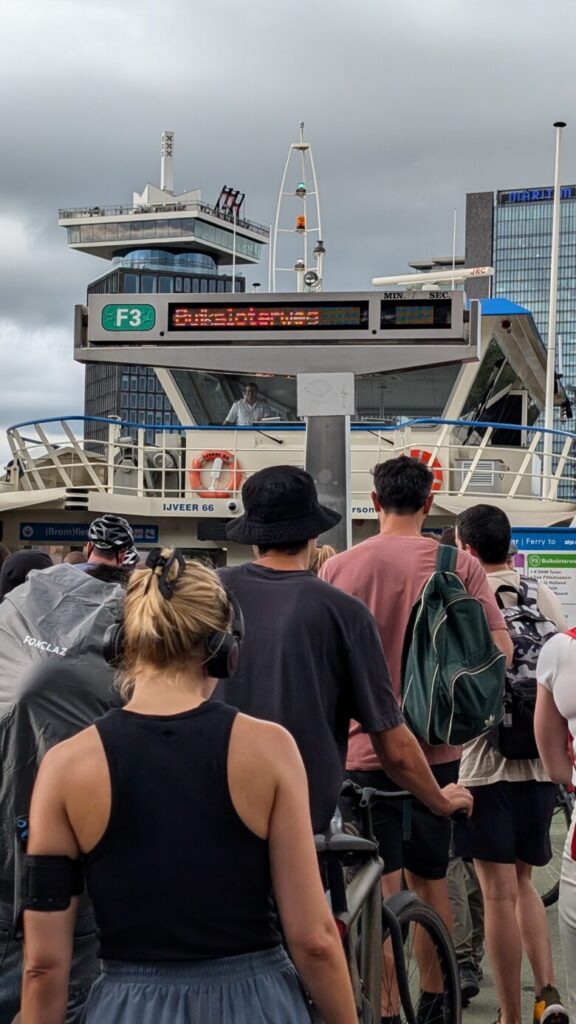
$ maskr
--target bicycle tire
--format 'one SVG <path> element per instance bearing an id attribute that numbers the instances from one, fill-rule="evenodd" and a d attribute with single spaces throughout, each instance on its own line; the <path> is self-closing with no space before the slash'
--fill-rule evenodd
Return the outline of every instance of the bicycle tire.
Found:
<path id="1" fill-rule="evenodd" d="M 559 895 L 560 875 L 563 849 L 571 822 L 573 802 L 570 795 L 560 787 L 550 826 L 550 836 L 552 851 L 552 857 L 548 864 L 541 867 L 534 868 L 532 876 L 534 884 L 546 908 L 556 904 Z"/>
<path id="2" fill-rule="evenodd" d="M 400 1018 L 402 1024 L 413 1024 L 414 1019 L 419 1024 L 461 1024 L 462 1008 L 460 978 L 455 952 L 448 930 L 439 916 L 430 906 L 409 893 L 401 893 L 402 900 L 394 897 L 387 901 L 388 908 L 393 911 L 402 937 L 402 963 L 398 962 L 399 951 L 394 947 L 394 960 L 401 1003 Z M 433 1012 L 419 1012 L 420 985 L 419 980 L 419 970 L 414 951 L 414 933 L 417 926 L 425 932 L 431 944 L 443 982 L 443 1006 L 435 1006 Z M 391 935 L 387 919 L 383 917 L 384 939 Z"/>

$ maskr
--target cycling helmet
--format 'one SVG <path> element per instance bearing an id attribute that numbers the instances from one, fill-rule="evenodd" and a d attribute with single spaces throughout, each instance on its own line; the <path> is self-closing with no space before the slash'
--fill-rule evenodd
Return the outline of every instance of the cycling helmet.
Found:
<path id="1" fill-rule="evenodd" d="M 122 563 L 122 567 L 134 567 L 138 565 L 140 561 L 140 555 L 136 547 L 133 545 L 125 551 L 124 557 Z"/>
<path id="2" fill-rule="evenodd" d="M 97 549 L 117 551 L 133 547 L 134 543 L 133 533 L 129 523 L 124 518 L 110 514 L 106 514 L 91 522 L 88 532 L 88 539 Z"/>

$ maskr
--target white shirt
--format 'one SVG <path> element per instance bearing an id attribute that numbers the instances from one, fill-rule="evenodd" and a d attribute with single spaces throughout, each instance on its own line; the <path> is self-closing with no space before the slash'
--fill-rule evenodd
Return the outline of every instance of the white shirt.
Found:
<path id="1" fill-rule="evenodd" d="M 537 682 L 550 692 L 561 715 L 567 720 L 569 730 L 574 739 L 574 752 L 576 757 L 576 640 L 563 632 L 549 640 L 540 653 L 537 666 Z M 572 781 L 576 782 L 576 766 Z"/>
<path id="2" fill-rule="evenodd" d="M 269 408 L 266 402 L 258 400 L 251 405 L 244 397 L 238 401 L 234 402 L 225 420 L 225 424 L 235 424 L 239 426 L 251 426 L 255 422 L 260 420 L 268 414 Z"/>

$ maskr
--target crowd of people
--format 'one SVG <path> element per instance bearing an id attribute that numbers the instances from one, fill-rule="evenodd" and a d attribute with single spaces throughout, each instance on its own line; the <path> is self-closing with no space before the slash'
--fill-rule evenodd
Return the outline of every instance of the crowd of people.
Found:
<path id="1" fill-rule="evenodd" d="M 427 744 L 407 727 L 402 712 L 404 670 L 417 604 L 438 566 L 439 540 L 422 532 L 433 501 L 433 474 L 421 461 L 401 456 L 375 467 L 373 500 L 379 522 L 378 534 L 340 555 L 316 542 L 339 521 L 339 514 L 319 504 L 312 477 L 293 466 L 270 467 L 252 475 L 242 487 L 243 514 L 226 526 L 230 540 L 253 547 L 253 559 L 217 571 L 165 548 L 140 559 L 129 523 L 109 514 L 93 521 L 82 557 L 54 567 L 42 552 L 0 552 L 0 837 L 0 1024 L 147 1024 L 310 1021 L 310 999 L 326 1024 L 354 1024 L 357 1015 L 340 939 L 323 890 L 312 837 L 333 820 L 345 776 L 361 786 L 408 790 L 414 798 L 408 836 L 396 801 L 374 805 L 374 832 L 384 864 L 383 893 L 388 896 L 406 885 L 437 910 L 454 936 L 465 1000 L 479 993 L 484 943 L 496 988 L 501 1024 L 521 1024 L 521 959 L 525 951 L 534 975 L 534 1024 L 576 1022 L 576 842 L 573 825 L 564 852 L 559 906 L 568 1010 L 556 986 L 546 912 L 532 881 L 532 868 L 547 863 L 557 783 L 572 784 L 576 719 L 576 647 L 555 594 L 511 567 L 511 530 L 506 515 L 495 506 L 478 505 L 461 513 L 442 543 L 455 548 L 453 570 L 463 593 L 481 608 L 503 686 L 503 721 L 463 745 Z M 417 1024 L 444 1024 L 442 982 L 433 967 L 422 966 Z M 381 1024 L 400 1024 L 393 986 L 384 985 Z M 533 688 L 532 715 L 520 736 L 517 693 Z M 26 842 L 14 849 L 15 822 L 29 815 Z M 382 971 L 393 969 L 385 947 Z"/>

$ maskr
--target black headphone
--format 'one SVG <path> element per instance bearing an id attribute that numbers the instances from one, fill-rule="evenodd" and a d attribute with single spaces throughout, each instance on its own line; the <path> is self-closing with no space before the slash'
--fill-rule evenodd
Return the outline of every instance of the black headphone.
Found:
<path id="1" fill-rule="evenodd" d="M 204 641 L 208 657 L 204 662 L 207 673 L 214 678 L 221 679 L 233 676 L 238 668 L 241 644 L 244 637 L 244 621 L 241 608 L 233 593 L 224 588 L 232 611 L 232 620 L 230 630 L 216 630 L 209 633 Z M 108 626 L 104 634 L 102 650 L 104 659 L 113 667 L 117 668 L 121 663 L 125 640 L 124 622 L 122 618 L 116 620 Z M 168 559 L 161 560 L 158 551 L 150 552 L 147 563 L 148 567 L 154 568 L 164 562 L 163 569 L 166 574 L 174 560 L 178 562 L 182 572 L 186 563 L 178 551 Z M 173 592 L 174 584 L 169 584 L 171 588 L 170 595 L 164 594 L 169 598 Z M 160 583 L 161 591 L 163 581 L 161 576 Z"/>

